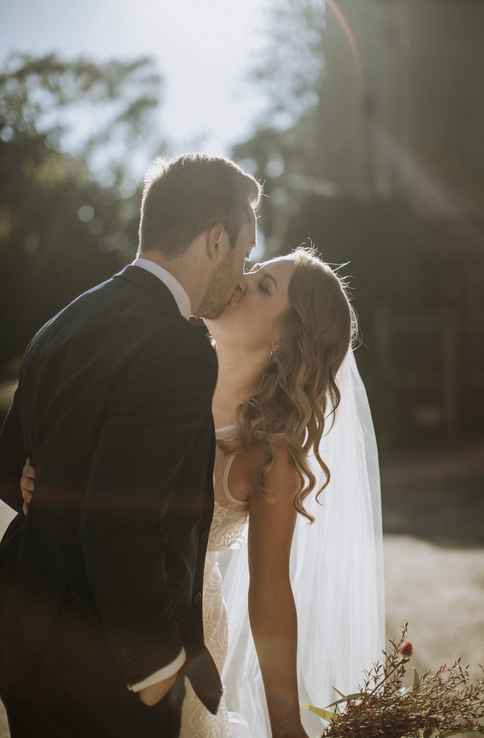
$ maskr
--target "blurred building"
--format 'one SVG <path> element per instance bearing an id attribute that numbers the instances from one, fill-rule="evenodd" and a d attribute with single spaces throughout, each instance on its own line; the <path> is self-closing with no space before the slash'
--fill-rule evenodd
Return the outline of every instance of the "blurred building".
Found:
<path id="1" fill-rule="evenodd" d="M 446 439 L 453 440 L 484 434 L 484 97 L 480 94 L 484 65 L 484 3 L 469 0 L 326 0 L 326 20 L 322 41 L 323 56 L 315 106 L 305 111 L 294 127 L 273 139 L 265 132 L 266 164 L 262 176 L 267 180 L 275 210 L 269 217 L 269 243 L 276 252 L 311 236 L 329 261 L 351 261 L 350 271 L 355 277 L 355 298 L 369 351 L 360 352 L 383 432 L 397 444 Z M 271 178 L 270 148 L 283 158 L 282 175 Z"/>
<path id="2" fill-rule="evenodd" d="M 415 421 L 425 426 L 442 426 L 450 436 L 482 426 L 484 397 L 484 215 L 484 99 L 480 93 L 484 63 L 484 5 L 474 0 L 344 0 L 327 5 L 327 75 L 322 78 L 320 121 L 321 149 L 325 151 L 324 170 L 341 191 L 372 200 L 384 198 L 408 202 L 414 210 L 416 243 L 408 242 L 408 249 L 421 248 L 420 264 L 410 263 L 429 271 L 425 287 L 434 297 L 422 295 L 411 316 L 405 307 L 384 310 L 376 316 L 378 340 L 382 358 L 400 376 L 401 395 L 422 396 L 422 402 L 413 408 Z M 412 361 L 392 362 L 401 346 Z M 413 280 L 418 293 L 420 278 Z M 387 244 L 390 260 L 392 243 Z M 420 378 L 414 369 L 421 366 Z M 449 267 L 442 270 L 441 260 Z"/>
<path id="3" fill-rule="evenodd" d="M 475 0 L 327 0 L 327 25 L 325 38 L 326 72 L 321 78 L 319 131 L 327 176 L 347 191 L 366 196 L 404 194 L 425 210 L 444 217 L 457 216 L 468 219 L 482 217 L 484 202 L 484 101 L 479 99 L 484 65 L 484 5 Z"/>

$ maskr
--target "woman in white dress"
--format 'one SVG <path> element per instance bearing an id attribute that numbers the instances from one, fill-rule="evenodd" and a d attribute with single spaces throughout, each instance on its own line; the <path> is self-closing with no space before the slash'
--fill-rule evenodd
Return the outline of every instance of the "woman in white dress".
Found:
<path id="1" fill-rule="evenodd" d="M 357 323 L 342 279 L 313 253 L 300 247 L 290 255 L 257 265 L 245 276 L 222 317 L 207 323 L 218 353 L 219 379 L 212 407 L 218 440 L 214 474 L 215 506 L 205 567 L 204 594 L 204 626 L 206 643 L 222 674 L 225 693 L 217 716 L 208 713 L 188 683 L 182 715 L 181 738 L 299 738 L 321 734 L 321 722 L 303 708 L 304 702 L 326 703 L 333 697 L 332 686 L 353 691 L 384 643 L 381 549 L 381 517 L 377 459 L 370 414 L 351 350 Z M 32 481 L 22 478 L 24 499 L 29 497 Z"/>
<path id="2" fill-rule="evenodd" d="M 218 442 L 215 469 L 215 510 L 205 568 L 204 621 L 206 643 L 223 675 L 225 694 L 218 716 L 209 715 L 189 686 L 182 716 L 182 738 L 267 738 L 297 738 L 321 734 L 321 723 L 302 708 L 303 701 L 331 701 L 330 680 L 337 679 L 336 687 L 354 691 L 371 661 L 378 656 L 384 641 L 381 552 L 381 524 L 377 470 L 367 468 L 376 461 L 375 449 L 359 447 L 357 441 L 374 442 L 369 412 L 357 423 L 355 401 L 363 399 L 351 348 L 357 324 L 343 281 L 311 251 L 298 248 L 293 254 L 256 265 L 244 278 L 226 311 L 207 325 L 216 344 L 220 375 L 212 405 Z M 317 492 L 322 502 L 332 474 L 332 464 L 351 467 L 349 474 L 335 474 L 341 493 L 337 507 L 318 509 Z M 346 396 L 341 398 L 336 376 L 346 356 L 343 381 L 339 384 Z M 366 438 L 342 441 L 341 435 L 357 434 L 364 430 Z M 344 425 L 331 429 L 332 409 Z M 321 647 L 316 660 L 311 657 L 312 645 Z M 319 585 L 324 588 L 323 597 L 310 591 Z M 332 599 L 330 614 L 325 599 L 327 593 Z M 370 478 L 374 484 L 371 500 L 368 495 Z M 347 561 L 337 562 L 336 548 Z M 327 530 L 332 523 L 340 524 L 339 530 Z M 311 526 L 311 514 L 320 527 Z M 350 540 L 343 542 L 345 528 Z M 345 585 L 334 580 L 344 577 Z"/>

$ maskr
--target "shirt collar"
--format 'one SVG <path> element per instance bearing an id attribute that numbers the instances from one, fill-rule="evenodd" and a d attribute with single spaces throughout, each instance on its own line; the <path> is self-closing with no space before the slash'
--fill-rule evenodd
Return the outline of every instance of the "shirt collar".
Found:
<path id="1" fill-rule="evenodd" d="M 139 257 L 132 262 L 132 266 L 139 267 L 148 271 L 160 279 L 170 291 L 176 302 L 182 316 L 187 319 L 192 314 L 191 307 L 191 301 L 186 291 L 177 279 L 167 270 L 158 264 L 148 259 Z"/>

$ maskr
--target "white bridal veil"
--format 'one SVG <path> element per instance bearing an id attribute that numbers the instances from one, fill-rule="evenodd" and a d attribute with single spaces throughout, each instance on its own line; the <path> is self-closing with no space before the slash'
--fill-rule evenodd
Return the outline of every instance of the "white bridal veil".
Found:
<path id="1" fill-rule="evenodd" d="M 291 554 L 291 576 L 298 616 L 298 678 L 301 704 L 325 706 L 337 698 L 333 685 L 345 693 L 354 692 L 363 681 L 364 673 L 381 654 L 384 644 L 384 599 L 381 500 L 377 446 L 367 396 L 351 350 L 343 362 L 336 379 L 342 397 L 334 423 L 322 440 L 319 452 L 331 470 L 331 481 L 317 503 L 313 494 L 305 500 L 305 509 L 316 518 L 313 524 L 298 514 Z M 229 647 L 223 674 L 227 707 L 231 715 L 233 738 L 269 738 L 270 732 L 261 674 L 249 626 L 247 598 L 248 588 L 247 530 L 245 540 L 220 561 L 224 582 L 224 599 L 227 607 L 229 628 Z M 302 709 L 303 724 L 311 738 L 321 735 L 322 722 L 309 711 Z M 311 458 L 311 466 L 319 481 L 324 477 L 316 460 Z"/>

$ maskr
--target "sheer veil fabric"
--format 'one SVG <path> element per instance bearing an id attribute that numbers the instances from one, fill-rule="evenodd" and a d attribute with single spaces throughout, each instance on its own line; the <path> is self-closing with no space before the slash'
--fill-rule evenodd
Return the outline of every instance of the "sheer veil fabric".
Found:
<path id="1" fill-rule="evenodd" d="M 305 500 L 305 508 L 316 518 L 313 524 L 298 514 L 291 554 L 291 576 L 298 616 L 298 678 L 301 704 L 324 706 L 337 699 L 333 686 L 346 693 L 355 691 L 364 679 L 365 671 L 380 657 L 385 638 L 382 526 L 380 482 L 377 446 L 367 395 L 351 350 L 345 358 L 336 379 L 342 396 L 333 427 L 330 421 L 320 446 L 320 454 L 331 470 L 331 481 L 317 503 L 314 493 Z M 271 735 L 261 674 L 249 625 L 247 598 L 249 580 L 247 557 L 247 525 L 244 539 L 220 561 L 223 577 L 223 593 L 228 615 L 228 649 L 223 675 L 226 702 L 231 720 L 231 738 L 267 738 Z M 321 735 L 322 721 L 304 708 L 302 714 L 303 725 L 311 738 Z M 311 458 L 311 468 L 320 482 L 324 477 L 315 459 Z"/>

